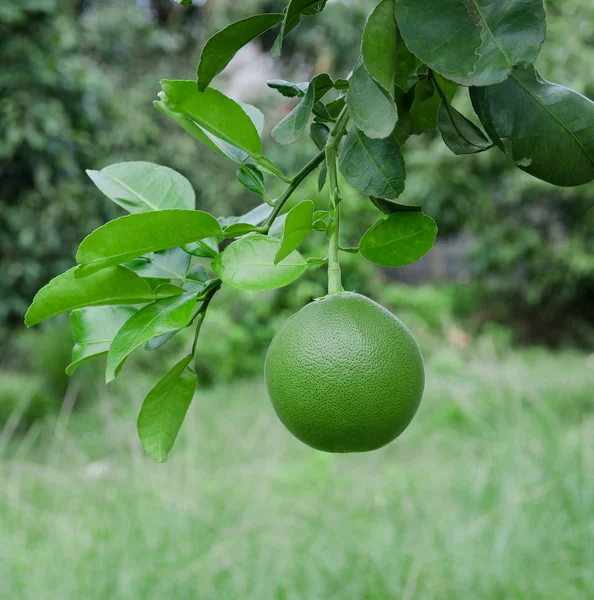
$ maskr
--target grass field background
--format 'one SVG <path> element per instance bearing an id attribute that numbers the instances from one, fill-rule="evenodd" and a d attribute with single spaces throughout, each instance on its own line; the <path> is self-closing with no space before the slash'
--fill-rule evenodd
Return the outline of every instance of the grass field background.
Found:
<path id="1" fill-rule="evenodd" d="M 132 373 L 71 414 L 77 389 L 69 389 L 59 418 L 36 423 L 25 435 L 13 433 L 17 418 L 8 421 L 0 435 L 0 597 L 14 600 L 265 599 L 532 600 L 583 600 L 592 596 L 594 575 L 594 356 L 575 352 L 499 349 L 485 337 L 462 349 L 440 342 L 427 357 L 427 390 L 419 414 L 401 438 L 383 450 L 361 455 L 329 455 L 315 451 L 294 440 L 276 419 L 259 379 L 198 390 L 169 463 L 157 466 L 141 452 L 135 430 L 136 412 L 155 375 Z"/>

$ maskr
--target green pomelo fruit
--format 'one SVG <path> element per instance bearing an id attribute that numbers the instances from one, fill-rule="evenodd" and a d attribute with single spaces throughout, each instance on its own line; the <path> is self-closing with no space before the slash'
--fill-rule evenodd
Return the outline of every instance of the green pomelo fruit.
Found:
<path id="1" fill-rule="evenodd" d="M 413 336 L 403 323 L 384 307 L 361 295 L 341 292 L 310 303 L 284 323 L 273 338 L 266 357 L 265 377 L 268 394 L 280 419 L 290 432 L 303 442 L 319 450 L 330 452 L 357 452 L 374 450 L 386 445 L 402 433 L 412 420 L 420 404 L 424 387 L 424 364 L 420 350 Z"/>

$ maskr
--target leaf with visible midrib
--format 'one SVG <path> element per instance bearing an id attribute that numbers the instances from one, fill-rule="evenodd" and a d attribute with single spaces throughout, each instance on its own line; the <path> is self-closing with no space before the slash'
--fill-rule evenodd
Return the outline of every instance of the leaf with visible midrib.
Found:
<path id="1" fill-rule="evenodd" d="M 311 200 L 306 200 L 294 206 L 288 213 L 283 228 L 280 246 L 275 256 L 274 263 L 277 264 L 290 255 L 309 234 L 313 229 L 313 221 L 314 205 Z"/>
<path id="2" fill-rule="evenodd" d="M 307 267 L 306 261 L 296 250 L 279 263 L 275 264 L 275 257 L 280 247 L 278 240 L 264 235 L 252 235 L 235 241 L 214 259 L 211 266 L 225 284 L 241 289 L 260 291 L 274 289 L 288 285 L 300 277 L 305 271 Z"/>
<path id="3" fill-rule="evenodd" d="M 126 306 L 99 306 L 74 310 L 69 317 L 74 340 L 71 363 L 66 367 L 66 374 L 71 375 L 78 366 L 91 359 L 107 353 L 114 338 L 118 331 L 129 318 L 137 312 L 137 308 Z"/>
<path id="4" fill-rule="evenodd" d="M 118 374 L 127 356 L 136 348 L 151 339 L 182 328 L 189 324 L 196 302 L 196 292 L 193 291 L 156 301 L 146 306 L 133 315 L 118 332 L 109 348 L 106 373 L 106 383 L 112 381 Z"/>
<path id="5" fill-rule="evenodd" d="M 347 182 L 353 187 L 371 196 L 393 199 L 397 198 L 404 190 L 406 173 L 404 160 L 400 146 L 393 134 L 383 139 L 370 139 L 364 133 L 353 127 L 349 132 L 343 146 L 339 160 L 340 171 Z"/>
<path id="6" fill-rule="evenodd" d="M 255 15 L 231 24 L 213 35 L 206 43 L 202 51 L 197 71 L 198 89 L 204 91 L 216 75 L 222 72 L 237 52 L 248 43 L 284 19 L 282 14 L 271 13 Z"/>
<path id="7" fill-rule="evenodd" d="M 76 275 L 83 277 L 111 265 L 120 264 L 148 253 L 175 247 L 209 237 L 222 236 L 222 230 L 215 218 L 207 213 L 200 211 L 176 210 L 164 210 L 160 211 L 139 213 L 121 217 L 109 222 L 88 235 L 80 244 L 76 258 L 80 265 Z"/>
<path id="8" fill-rule="evenodd" d="M 189 355 L 176 364 L 167 374 L 149 393 L 145 399 L 137 420 L 137 429 L 140 441 L 145 451 L 158 463 L 165 462 L 174 444 L 194 395 L 197 381 L 196 375 L 188 368 L 194 356 Z"/>
<path id="9" fill-rule="evenodd" d="M 166 108 L 171 112 L 184 114 L 209 133 L 256 158 L 261 155 L 261 143 L 259 134 L 253 122 L 239 104 L 213 88 L 208 88 L 203 92 L 199 92 L 195 81 L 187 80 L 161 80 L 162 91 L 161 100 Z"/>
<path id="10" fill-rule="evenodd" d="M 120 163 L 111 165 L 99 171 L 87 170 L 88 175 L 99 189 L 114 202 L 131 213 L 167 209 L 195 209 L 195 194 L 191 184 L 185 177 L 170 168 L 142 161 Z"/>
<path id="11" fill-rule="evenodd" d="M 441 0 L 396 0 L 395 16 L 402 36 L 411 52 L 444 77 L 463 85 L 487 85 L 502 81 L 508 76 L 514 66 L 530 64 L 536 60 L 545 37 L 545 16 L 542 0 L 496 0 Z"/>
<path id="12" fill-rule="evenodd" d="M 359 62 L 352 76 L 346 98 L 349 114 L 355 126 L 370 138 L 386 138 L 393 132 L 397 120 L 397 110 L 396 105 L 388 93 L 370 76 L 362 62 Z"/>
<path id="13" fill-rule="evenodd" d="M 478 153 L 490 149 L 493 145 L 476 125 L 467 119 L 452 106 L 443 101 L 440 107 L 438 118 L 438 126 L 444 142 L 454 154 L 459 155 Z"/>
<path id="14" fill-rule="evenodd" d="M 379 220 L 364 234 L 359 245 L 359 252 L 369 261 L 384 266 L 404 266 L 416 261 L 429 251 L 435 242 L 437 231 L 437 226 L 431 218 L 421 212 L 398 212 Z"/>
<path id="15" fill-rule="evenodd" d="M 25 322 L 26 326 L 32 326 L 59 314 L 79 308 L 90 306 L 125 304 L 135 304 L 151 302 L 155 299 L 154 293 L 150 286 L 138 275 L 123 267 L 115 266 L 83 278 L 75 277 L 76 266 L 53 279 L 37 293 L 25 316 Z"/>
<path id="16" fill-rule="evenodd" d="M 504 83 L 483 88 L 471 88 L 471 97 L 474 108 L 490 138 L 513 159 L 517 166 L 533 176 L 558 186 L 575 186 L 585 184 L 594 179 L 594 102 L 574 91 L 542 79 L 533 66 L 524 70 L 516 69 Z"/>

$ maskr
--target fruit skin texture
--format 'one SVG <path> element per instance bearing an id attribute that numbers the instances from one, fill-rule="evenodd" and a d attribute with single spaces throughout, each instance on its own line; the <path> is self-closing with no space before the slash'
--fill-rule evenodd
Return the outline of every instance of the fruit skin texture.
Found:
<path id="1" fill-rule="evenodd" d="M 358 452 L 374 450 L 386 445 L 402 433 L 412 420 L 420 404 L 424 387 L 424 364 L 420 350 L 413 336 L 403 323 L 385 308 L 362 295 L 353 293 L 339 293 L 311 302 L 284 323 L 273 338 L 265 361 L 265 378 L 268 393 L 278 417 L 293 435 L 313 448 L 329 452 Z"/>

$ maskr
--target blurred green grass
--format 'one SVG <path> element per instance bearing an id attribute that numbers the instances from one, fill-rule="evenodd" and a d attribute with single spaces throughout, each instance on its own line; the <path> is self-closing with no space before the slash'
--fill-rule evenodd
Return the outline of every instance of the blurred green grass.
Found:
<path id="1" fill-rule="evenodd" d="M 3 598 L 20 599 L 258 599 L 318 599 L 483 600 L 518 599 L 585 600 L 594 590 L 594 356 L 573 352 L 507 348 L 485 336 L 462 348 L 434 339 L 424 341 L 428 373 L 426 395 L 414 424 L 393 444 L 377 452 L 359 455 L 327 455 L 307 448 L 291 437 L 276 419 L 259 378 L 198 390 L 169 463 L 157 466 L 142 454 L 135 432 L 135 415 L 155 376 L 140 370 L 100 391 L 95 401 L 70 414 L 77 390 L 70 386 L 60 415 L 35 423 L 24 436 L 11 436 L 5 427 L 0 436 L 0 578 Z"/>

